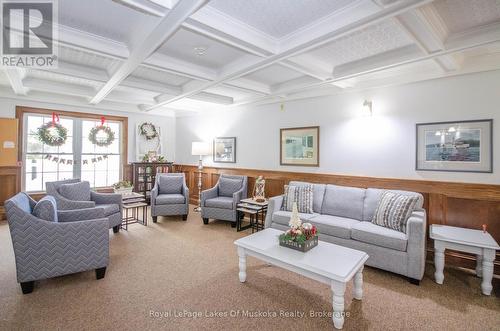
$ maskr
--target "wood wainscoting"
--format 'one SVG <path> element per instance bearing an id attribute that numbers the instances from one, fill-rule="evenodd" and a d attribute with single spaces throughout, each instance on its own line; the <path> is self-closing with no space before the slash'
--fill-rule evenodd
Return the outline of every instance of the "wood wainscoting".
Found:
<path id="1" fill-rule="evenodd" d="M 21 181 L 20 183 L 21 175 L 21 166 L 2 166 L 0 169 L 0 221 L 6 219 L 4 207 L 4 202 L 11 197 L 19 192 L 21 188 Z"/>
<path id="2" fill-rule="evenodd" d="M 261 175 L 266 179 L 266 196 L 270 197 L 282 194 L 284 185 L 293 180 L 368 188 L 366 187 L 405 190 L 419 192 L 424 195 L 424 204 L 428 217 L 428 224 L 443 224 L 468 228 L 481 229 L 483 224 L 487 224 L 488 232 L 500 243 L 500 185 L 475 184 L 403 179 L 381 178 L 293 172 L 229 168 L 205 167 L 202 173 L 202 188 L 207 189 L 213 187 L 216 183 L 220 174 L 241 175 L 248 176 L 249 196 L 253 189 L 256 178 Z M 175 165 L 175 171 L 185 173 L 187 184 L 190 189 L 190 202 L 196 205 L 198 197 L 197 180 L 198 170 L 196 165 Z M 447 264 L 471 269 L 475 269 L 475 256 L 454 252 L 447 252 Z M 497 252 L 497 258 L 495 264 L 495 274 L 500 276 L 500 252 Z M 433 258 L 432 240 L 428 239 L 428 260 Z"/>

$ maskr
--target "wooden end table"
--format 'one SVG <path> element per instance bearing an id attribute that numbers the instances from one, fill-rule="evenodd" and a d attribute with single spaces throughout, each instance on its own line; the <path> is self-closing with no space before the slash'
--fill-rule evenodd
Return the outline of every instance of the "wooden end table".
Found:
<path id="1" fill-rule="evenodd" d="M 238 232 L 252 227 L 252 233 L 257 232 L 264 229 L 265 218 L 267 213 L 268 202 L 267 198 L 264 202 L 258 202 L 251 198 L 243 199 L 238 203 L 237 208 L 237 230 Z M 243 226 L 242 224 L 242 220 L 245 215 L 249 215 L 250 221 L 249 225 Z"/>
<path id="2" fill-rule="evenodd" d="M 434 240 L 435 279 L 436 283 L 443 284 L 444 278 L 444 267 L 445 257 L 444 255 L 445 249 L 450 249 L 475 254 L 477 258 L 476 275 L 483 278 L 481 286 L 483 295 L 490 295 L 492 291 L 493 263 L 495 259 L 496 250 L 500 250 L 500 247 L 490 234 L 481 230 L 470 229 L 457 227 L 434 224 L 430 226 L 430 238 Z"/>
<path id="3" fill-rule="evenodd" d="M 147 209 L 148 205 L 145 198 L 143 194 L 135 193 L 130 194 L 126 194 L 122 195 L 122 201 L 124 214 L 122 219 L 121 228 L 128 231 L 128 225 L 138 223 L 147 226 Z M 139 217 L 140 211 L 142 208 L 142 221 Z"/>

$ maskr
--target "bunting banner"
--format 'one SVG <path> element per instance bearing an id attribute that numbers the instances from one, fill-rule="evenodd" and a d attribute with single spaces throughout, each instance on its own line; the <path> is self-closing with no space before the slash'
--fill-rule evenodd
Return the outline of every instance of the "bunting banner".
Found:
<path id="1" fill-rule="evenodd" d="M 69 165 L 78 164 L 88 165 L 90 161 L 92 164 L 103 161 L 107 159 L 108 159 L 108 155 L 104 155 L 88 159 L 78 160 L 67 159 L 49 154 L 44 155 L 44 159 L 51 160 L 52 162 Z"/>

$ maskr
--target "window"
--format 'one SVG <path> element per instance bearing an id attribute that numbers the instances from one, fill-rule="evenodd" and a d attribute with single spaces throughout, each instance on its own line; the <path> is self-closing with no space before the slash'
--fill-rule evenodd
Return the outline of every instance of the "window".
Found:
<path id="1" fill-rule="evenodd" d="M 61 115 L 59 123 L 68 130 L 68 136 L 64 145 L 57 147 L 48 146 L 39 141 L 36 134 L 38 127 L 53 120 L 51 114 L 24 113 L 22 117 L 23 125 L 23 152 L 22 158 L 24 167 L 23 186 L 25 191 L 45 191 L 45 182 L 74 178 L 79 178 L 90 182 L 91 187 L 106 187 L 118 182 L 121 178 L 122 154 L 120 153 L 122 146 L 122 121 L 106 120 L 106 124 L 115 132 L 115 139 L 110 146 L 100 147 L 91 143 L 88 138 L 90 130 L 95 126 L 100 125 L 100 120 Z"/>

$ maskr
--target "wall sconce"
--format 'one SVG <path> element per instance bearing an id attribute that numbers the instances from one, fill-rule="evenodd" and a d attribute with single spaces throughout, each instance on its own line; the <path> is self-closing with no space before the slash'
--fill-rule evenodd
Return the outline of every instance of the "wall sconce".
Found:
<path id="1" fill-rule="evenodd" d="M 368 117 L 372 116 L 372 101 L 365 100 L 363 104 L 362 113 L 362 114 L 364 117 Z"/>

